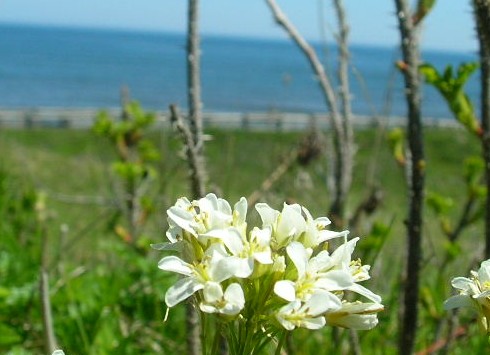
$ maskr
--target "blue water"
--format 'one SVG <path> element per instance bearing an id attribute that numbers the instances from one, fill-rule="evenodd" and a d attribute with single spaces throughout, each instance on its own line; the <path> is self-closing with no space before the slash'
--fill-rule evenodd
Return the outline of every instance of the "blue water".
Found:
<path id="1" fill-rule="evenodd" d="M 185 36 L 178 34 L 150 33 L 0 25 L 0 107 L 118 107 L 120 100 L 120 88 L 126 84 L 130 89 L 132 98 L 137 99 L 148 109 L 165 110 L 171 102 L 186 107 Z M 288 40 L 265 40 L 219 37 L 202 37 L 202 85 L 204 108 L 210 111 L 257 111 L 272 110 L 302 112 L 321 112 L 326 110 L 322 96 L 308 63 L 302 53 Z M 352 46 L 352 71 L 353 111 L 358 114 L 380 114 L 403 115 L 405 111 L 402 77 L 394 68 L 394 61 L 401 58 L 397 48 Z M 447 64 L 457 65 L 462 62 L 476 60 L 476 53 L 454 53 L 426 51 L 422 57 L 441 69 Z M 428 117 L 450 117 L 445 104 L 433 89 L 425 87 L 423 114 Z M 336 52 L 331 48 L 317 48 L 328 67 L 334 69 L 336 64 Z M 478 72 L 466 88 L 471 98 L 478 102 Z"/>

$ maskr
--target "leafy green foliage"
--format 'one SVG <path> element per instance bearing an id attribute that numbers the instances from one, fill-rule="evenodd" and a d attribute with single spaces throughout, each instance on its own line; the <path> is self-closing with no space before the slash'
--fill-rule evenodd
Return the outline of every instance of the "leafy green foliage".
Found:
<path id="1" fill-rule="evenodd" d="M 478 67 L 478 63 L 462 63 L 454 74 L 452 65 L 446 67 L 443 73 L 439 73 L 437 69 L 432 64 L 423 64 L 418 68 L 424 77 L 426 82 L 436 88 L 446 101 L 455 118 L 466 128 L 471 132 L 481 137 L 482 131 L 474 110 L 472 103 L 469 97 L 464 91 L 464 87 L 470 77 Z"/>
<path id="2" fill-rule="evenodd" d="M 137 102 L 132 102 L 124 106 L 122 116 L 120 120 L 110 116 L 106 111 L 100 112 L 92 129 L 95 134 L 106 138 L 111 142 L 118 156 L 118 160 L 112 163 L 112 171 L 119 177 L 121 186 L 119 196 L 122 215 L 126 216 L 126 226 L 119 224 L 114 225 L 114 232 L 129 243 L 138 246 L 137 240 L 140 236 L 142 228 L 150 212 L 154 210 L 152 203 L 147 194 L 147 186 L 150 182 L 154 182 L 158 175 L 157 171 L 152 163 L 159 160 L 160 154 L 151 140 L 146 137 L 147 131 L 155 121 L 155 115 L 144 111 Z"/>

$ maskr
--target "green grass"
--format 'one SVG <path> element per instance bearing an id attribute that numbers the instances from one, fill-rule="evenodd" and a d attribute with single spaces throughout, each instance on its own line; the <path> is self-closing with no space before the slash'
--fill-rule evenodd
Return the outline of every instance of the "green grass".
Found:
<path id="1" fill-rule="evenodd" d="M 55 265 L 50 269 L 56 330 L 60 342 L 69 353 L 109 353 L 128 354 L 149 352 L 175 353 L 183 350 L 182 307 L 170 313 L 170 321 L 163 324 L 163 295 L 168 284 L 174 279 L 156 269 L 156 263 L 163 253 L 147 250 L 144 256 L 131 249 L 113 233 L 115 209 L 112 204 L 117 178 L 111 173 L 110 164 L 116 157 L 109 143 L 87 131 L 37 129 L 33 130 L 0 130 L 0 168 L 8 177 L 8 200 L 19 199 L 31 188 L 47 193 L 46 204 L 49 216 L 45 232 L 49 239 L 49 258 Z M 359 333 L 365 354 L 391 354 L 396 348 L 397 326 L 400 297 L 401 267 L 406 248 L 405 225 L 407 197 L 403 169 L 394 162 L 384 137 L 379 142 L 375 130 L 363 130 L 356 133 L 357 151 L 352 192 L 348 208 L 350 214 L 375 185 L 382 190 L 384 198 L 376 213 L 363 221 L 358 232 L 362 236 L 368 235 L 374 221 L 391 226 L 389 237 L 373 266 L 369 288 L 382 295 L 386 309 L 380 316 L 380 325 L 372 331 Z M 206 149 L 210 189 L 233 203 L 241 196 L 249 196 L 273 170 L 301 138 L 301 133 L 252 132 L 211 130 Z M 442 301 L 450 294 L 449 277 L 464 274 L 472 262 L 482 255 L 483 241 L 482 224 L 478 223 L 468 229 L 461 237 L 461 253 L 457 261 L 442 271 L 437 268 L 444 252 L 442 236 L 436 216 L 425 208 L 421 318 L 417 349 L 423 349 L 431 344 L 437 319 L 447 316 L 442 309 Z M 427 191 L 433 191 L 452 198 L 456 202 L 450 213 L 452 220 L 457 217 L 466 193 L 462 173 L 462 163 L 468 155 L 479 155 L 480 147 L 476 139 L 461 130 L 447 129 L 426 129 Z M 25 250 L 33 255 L 18 261 L 11 260 L 8 265 L 21 274 L 20 266 L 28 263 L 31 267 L 25 280 L 8 279 L 7 287 L 27 293 L 27 300 L 15 299 L 14 305 L 28 312 L 24 322 L 18 317 L 8 324 L 22 341 L 16 348 L 24 347 L 33 353 L 42 353 L 42 334 L 36 292 L 22 291 L 22 287 L 35 287 L 40 253 L 40 232 L 33 221 L 32 207 L 15 207 L 27 217 L 18 223 L 27 240 L 19 250 L 17 234 L 10 230 L 3 230 L 1 251 L 20 253 Z M 179 197 L 189 194 L 186 163 L 180 156 L 181 144 L 172 132 L 154 132 L 150 136 L 161 150 L 162 158 L 157 165 L 160 176 L 153 191 L 156 209 L 145 230 L 149 243 L 163 241 L 166 227 L 165 211 Z M 262 199 L 278 209 L 284 201 L 294 201 L 308 207 L 314 216 L 325 215 L 329 205 L 329 195 L 326 183 L 328 160 L 323 156 L 305 168 L 294 166 Z M 318 346 L 331 346 L 331 334 L 327 332 L 300 332 L 295 337 L 306 345 L 301 353 L 313 353 Z M 455 354 L 470 346 L 476 348 L 482 344 L 475 337 L 464 337 L 456 347 Z M 64 201 L 75 196 L 102 198 L 107 204 L 90 204 Z M 0 291 L 0 302 L 12 302 L 12 294 L 3 299 Z M 60 233 L 60 226 L 68 226 L 68 232 Z M 361 239 L 360 250 L 370 241 Z M 3 347 L 0 341 L 0 351 L 13 348 Z M 347 332 L 341 332 L 341 337 L 347 339 Z M 26 323 L 33 331 L 25 331 Z"/>

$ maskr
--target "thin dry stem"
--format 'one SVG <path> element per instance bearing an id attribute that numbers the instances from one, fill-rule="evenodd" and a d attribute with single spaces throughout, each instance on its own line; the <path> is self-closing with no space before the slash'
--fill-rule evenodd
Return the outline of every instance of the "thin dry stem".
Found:
<path id="1" fill-rule="evenodd" d="M 313 47 L 305 40 L 283 12 L 274 0 L 266 0 L 275 20 L 288 34 L 304 54 L 308 60 L 312 69 L 316 75 L 323 94 L 325 102 L 330 112 L 329 118 L 333 129 L 333 144 L 334 148 L 333 165 L 333 198 L 330 209 L 330 213 L 333 220 L 340 223 L 344 217 L 347 195 L 350 188 L 351 176 L 348 175 L 352 168 L 352 159 L 351 155 L 352 151 L 345 140 L 345 129 L 337 105 L 335 92 L 323 66 L 320 61 Z"/>

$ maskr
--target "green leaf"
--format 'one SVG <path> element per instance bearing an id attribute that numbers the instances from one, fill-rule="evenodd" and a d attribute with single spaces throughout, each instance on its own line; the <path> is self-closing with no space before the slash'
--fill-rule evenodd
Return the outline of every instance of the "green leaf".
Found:
<path id="1" fill-rule="evenodd" d="M 464 87 L 471 76 L 478 67 L 478 63 L 464 63 L 460 64 L 455 74 L 451 65 L 446 66 L 442 75 L 437 70 L 434 66 L 428 63 L 424 64 L 419 67 L 419 71 L 423 76 L 426 83 L 432 85 L 441 95 L 445 100 L 454 116 L 459 122 L 471 132 L 479 136 L 482 134 L 481 127 L 479 122 L 476 116 L 474 108 L 469 97 L 464 91 Z"/>
<path id="2" fill-rule="evenodd" d="M 447 214 L 448 211 L 454 206 L 454 202 L 451 198 L 443 196 L 437 193 L 431 192 L 430 191 L 427 195 L 426 201 L 429 208 L 430 208 L 438 215 L 442 215 Z"/>
<path id="3" fill-rule="evenodd" d="M 388 137 L 388 141 L 392 151 L 392 153 L 398 163 L 402 165 L 405 163 L 404 141 L 405 135 L 403 130 L 399 128 L 395 128 L 389 132 Z"/>

